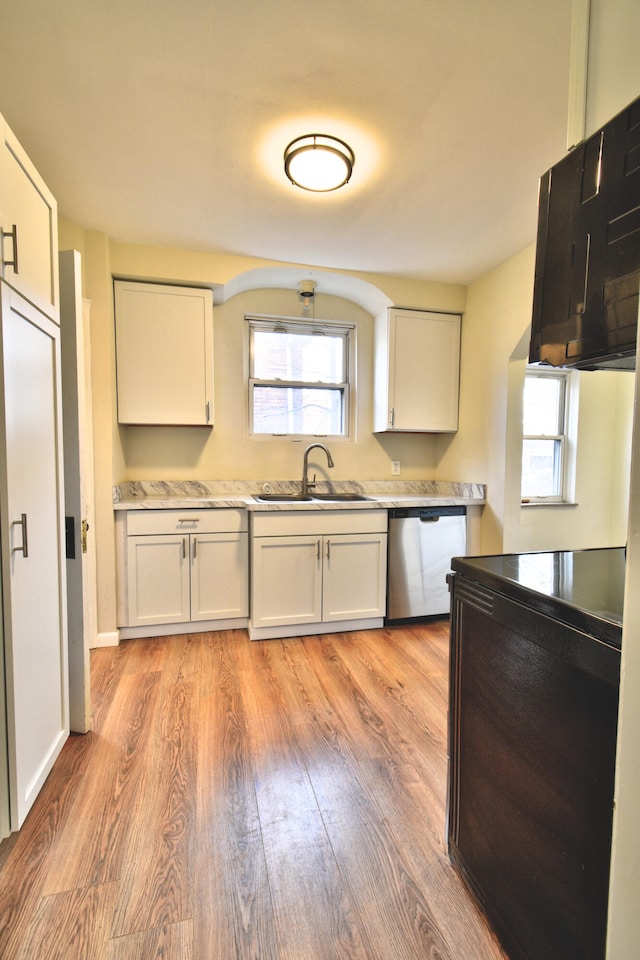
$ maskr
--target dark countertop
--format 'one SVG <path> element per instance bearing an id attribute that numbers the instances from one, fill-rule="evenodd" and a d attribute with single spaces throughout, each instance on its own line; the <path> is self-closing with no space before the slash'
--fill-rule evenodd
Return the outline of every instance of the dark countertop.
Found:
<path id="1" fill-rule="evenodd" d="M 620 650 L 621 644 L 625 571 L 625 548 L 607 548 L 576 551 L 517 554 L 453 559 L 451 569 L 514 600 L 615 646 Z"/>

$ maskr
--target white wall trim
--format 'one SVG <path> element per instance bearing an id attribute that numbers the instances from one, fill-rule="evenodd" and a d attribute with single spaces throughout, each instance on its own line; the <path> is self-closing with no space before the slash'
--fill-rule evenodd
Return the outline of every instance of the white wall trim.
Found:
<path id="1" fill-rule="evenodd" d="M 106 647 L 119 646 L 119 634 L 117 630 L 112 632 L 106 632 L 98 633 L 90 644 L 91 649 Z"/>
<path id="2" fill-rule="evenodd" d="M 591 0 L 572 0 L 571 33 L 569 68 L 569 92 L 567 126 L 567 149 L 569 150 L 585 139 L 589 44 Z"/>

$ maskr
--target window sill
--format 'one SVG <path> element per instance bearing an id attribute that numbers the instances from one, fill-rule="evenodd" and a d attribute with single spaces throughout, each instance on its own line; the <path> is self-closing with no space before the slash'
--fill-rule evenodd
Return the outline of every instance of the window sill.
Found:
<path id="1" fill-rule="evenodd" d="M 530 500 L 521 500 L 521 508 L 542 507 L 576 507 L 579 505 L 577 501 L 557 500 Z"/>

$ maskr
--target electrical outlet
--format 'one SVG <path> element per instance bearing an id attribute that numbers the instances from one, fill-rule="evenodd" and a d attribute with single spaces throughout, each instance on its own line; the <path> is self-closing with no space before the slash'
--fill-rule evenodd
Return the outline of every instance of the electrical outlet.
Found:
<path id="1" fill-rule="evenodd" d="M 400 476 L 400 460 L 391 460 L 391 474 L 394 476 Z"/>

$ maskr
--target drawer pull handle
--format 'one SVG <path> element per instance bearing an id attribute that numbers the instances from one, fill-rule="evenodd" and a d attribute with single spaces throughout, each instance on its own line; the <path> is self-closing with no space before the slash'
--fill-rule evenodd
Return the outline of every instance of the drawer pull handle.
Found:
<path id="1" fill-rule="evenodd" d="M 27 516 L 24 512 L 23 513 L 20 520 L 14 521 L 13 526 L 20 526 L 22 531 L 22 542 L 21 546 L 17 546 L 14 548 L 14 552 L 21 551 L 25 559 L 29 557 L 28 548 Z"/>

